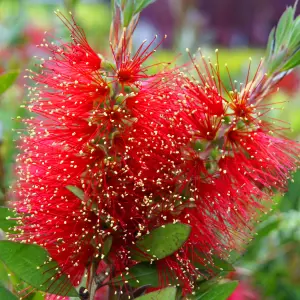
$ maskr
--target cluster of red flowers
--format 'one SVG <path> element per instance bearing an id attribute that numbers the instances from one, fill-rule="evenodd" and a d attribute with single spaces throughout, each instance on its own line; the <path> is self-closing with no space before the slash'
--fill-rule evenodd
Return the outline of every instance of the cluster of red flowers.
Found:
<path id="1" fill-rule="evenodd" d="M 283 192 L 290 172 L 298 166 L 299 145 L 279 135 L 282 128 L 276 127 L 271 120 L 261 119 L 271 108 L 262 102 L 258 89 L 265 81 L 259 70 L 252 81 L 248 73 L 245 85 L 232 84 L 232 91 L 227 91 L 220 80 L 219 67 L 201 57 L 199 65 L 193 57 L 190 72 L 195 71 L 196 77 L 186 74 L 179 68 L 166 67 L 152 75 L 147 74 L 147 69 L 143 65 L 153 52 L 153 47 L 143 45 L 131 56 L 127 42 L 123 41 L 120 54 L 113 53 L 114 61 L 109 68 L 90 47 L 81 28 L 61 16 L 71 32 L 72 41 L 66 44 L 44 42 L 41 46 L 49 50 L 52 55 L 42 63 L 42 72 L 31 75 L 38 84 L 30 89 L 31 100 L 28 107 L 36 116 L 23 122 L 27 123 L 28 133 L 22 137 L 21 153 L 18 157 L 18 174 L 16 210 L 23 218 L 13 239 L 29 243 L 36 243 L 45 247 L 74 285 L 78 285 L 94 258 L 101 258 L 101 249 L 108 236 L 112 236 L 112 247 L 107 259 L 114 265 L 113 274 L 121 273 L 136 263 L 131 257 L 130 251 L 138 238 L 156 228 L 166 224 L 179 222 L 191 225 L 191 234 L 182 247 L 172 255 L 157 261 L 159 271 L 177 279 L 185 292 L 192 291 L 195 280 L 202 275 L 199 265 L 207 266 L 208 272 L 212 271 L 213 256 L 227 258 L 231 250 L 240 248 L 244 241 L 250 239 L 249 230 L 257 214 L 262 211 L 275 190 Z M 81 197 L 70 190 L 70 186 L 84 192 Z"/>

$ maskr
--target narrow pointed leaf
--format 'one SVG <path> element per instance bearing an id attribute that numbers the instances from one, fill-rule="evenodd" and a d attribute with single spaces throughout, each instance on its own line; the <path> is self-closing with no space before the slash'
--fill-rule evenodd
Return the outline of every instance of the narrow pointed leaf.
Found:
<path id="1" fill-rule="evenodd" d="M 234 291 L 238 285 L 238 281 L 231 281 L 224 283 L 220 284 L 216 284 L 212 286 L 207 290 L 204 292 L 200 292 L 194 294 L 196 295 L 191 298 L 194 300 L 226 300 Z"/>
<path id="2" fill-rule="evenodd" d="M 66 185 L 66 188 L 81 200 L 83 201 L 85 198 L 84 192 L 79 188 L 75 186 L 68 185 L 67 187 Z"/>
<path id="3" fill-rule="evenodd" d="M 17 78 L 19 74 L 19 71 L 17 70 L 13 71 L 10 71 L 6 73 L 0 75 L 0 94 L 4 93 L 15 81 Z"/>
<path id="4" fill-rule="evenodd" d="M 104 256 L 107 256 L 110 251 L 112 244 L 113 240 L 112 236 L 109 236 L 105 239 L 104 244 L 102 250 L 103 251 L 101 251 Z"/>
<path id="5" fill-rule="evenodd" d="M 177 251 L 184 243 L 188 238 L 192 228 L 188 225 L 179 223 L 173 224 L 167 224 L 161 227 L 155 229 L 148 234 L 140 238 L 136 243 L 136 248 L 132 250 L 132 259 L 139 261 L 147 261 L 155 259 L 161 259 L 170 255 Z"/>
<path id="6" fill-rule="evenodd" d="M 267 45 L 266 54 L 266 59 L 268 60 L 272 55 L 274 50 L 275 36 L 275 28 L 273 28 L 270 33 L 269 36 Z"/>
<path id="7" fill-rule="evenodd" d="M 300 49 L 296 54 L 291 57 L 283 67 L 282 69 L 283 71 L 287 71 L 296 67 L 300 64 Z"/>
<path id="8" fill-rule="evenodd" d="M 15 226 L 16 224 L 16 220 L 12 220 L 9 218 L 15 218 L 16 216 L 14 212 L 10 209 L 6 207 L 0 207 L 0 229 L 1 229 L 6 232 L 10 230 L 9 229 Z"/>
<path id="9" fill-rule="evenodd" d="M 123 13 L 123 26 L 127 28 L 134 14 L 134 9 L 135 1 L 133 0 L 127 0 Z"/>
<path id="10" fill-rule="evenodd" d="M 0 241 L 0 260 L 16 275 L 21 279 L 36 289 L 41 291 L 59 295 L 76 297 L 78 295 L 75 289 L 69 281 L 66 275 L 58 275 L 58 264 L 54 261 L 49 262 L 49 256 L 46 250 L 37 245 L 17 243 L 9 241 Z"/>
<path id="11" fill-rule="evenodd" d="M 137 4 L 135 9 L 135 13 L 139 13 L 140 12 L 148 6 L 156 1 L 157 0 L 141 0 L 137 1 Z"/>
<path id="12" fill-rule="evenodd" d="M 147 294 L 137 298 L 139 300 L 175 300 L 176 298 L 176 288 L 174 287 L 170 287 L 163 289 L 150 293 Z"/>
<path id="13" fill-rule="evenodd" d="M 289 47 L 293 52 L 293 50 L 298 48 L 300 44 L 300 16 L 298 16 L 294 22 L 294 25 L 293 30 L 291 34 L 291 37 L 289 43 Z"/>
<path id="14" fill-rule="evenodd" d="M 289 41 L 290 35 L 290 31 L 293 26 L 293 23 L 294 11 L 292 7 L 288 7 L 281 17 L 277 26 L 276 31 L 276 50 L 279 50 L 282 44 L 287 44 Z"/>

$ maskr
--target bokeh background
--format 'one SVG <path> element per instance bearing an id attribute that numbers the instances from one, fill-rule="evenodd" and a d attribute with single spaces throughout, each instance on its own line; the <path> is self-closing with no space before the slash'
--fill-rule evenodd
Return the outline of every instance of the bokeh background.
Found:
<path id="1" fill-rule="evenodd" d="M 186 60 L 185 47 L 195 51 L 199 46 L 207 53 L 214 53 L 215 48 L 219 48 L 221 69 L 225 62 L 229 65 L 233 79 L 243 80 L 247 69 L 249 56 L 257 63 L 263 54 L 269 32 L 276 23 L 287 5 L 293 5 L 294 0 L 158 0 L 142 13 L 139 25 L 135 33 L 134 42 L 136 46 L 145 38 L 150 39 L 156 34 L 161 35 L 167 34 L 168 38 L 153 59 L 157 61 L 168 61 L 176 59 L 178 64 Z M 52 11 L 58 8 L 63 11 L 72 11 L 80 26 L 84 28 L 89 42 L 98 51 L 104 54 L 109 52 L 108 38 L 111 17 L 110 1 L 82 0 L 0 0 L 0 74 L 13 70 L 21 70 L 16 83 L 0 96 L 0 205 L 4 205 L 10 199 L 10 188 L 14 180 L 13 167 L 17 150 L 17 132 L 23 129 L 20 119 L 27 115 L 21 104 L 27 101 L 26 85 L 33 85 L 26 77 L 26 69 L 36 69 L 40 58 L 48 55 L 35 45 L 42 43 L 45 31 L 54 36 L 68 39 L 68 31 Z M 285 196 L 275 195 L 273 211 L 264 216 L 257 226 L 257 234 L 244 251 L 244 255 L 235 262 L 236 271 L 227 275 L 240 281 L 240 285 L 230 300 L 256 300 L 260 299 L 293 300 L 300 299 L 300 172 L 297 172 L 289 185 L 289 190 Z M 286 133 L 293 139 L 300 140 L 300 106 L 299 87 L 300 77 L 299 70 L 295 70 L 280 82 L 279 90 L 267 100 L 277 104 L 270 117 L 286 120 L 292 130 Z M 6 270 L 0 264 L 0 281 L 6 285 L 15 285 L 17 279 L 8 275 Z M 35 300 L 44 299 L 37 293 L 29 297 Z M 224 81 L 228 82 L 227 74 L 221 71 Z M 19 289 L 23 288 L 20 282 Z"/>

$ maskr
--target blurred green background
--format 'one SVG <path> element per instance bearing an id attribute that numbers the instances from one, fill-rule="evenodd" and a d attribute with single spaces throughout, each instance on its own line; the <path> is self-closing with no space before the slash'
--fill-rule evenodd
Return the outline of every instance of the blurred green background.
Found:
<path id="1" fill-rule="evenodd" d="M 2 206 L 10 197 L 10 187 L 14 180 L 13 166 L 17 150 L 17 131 L 22 130 L 20 119 L 27 115 L 21 105 L 27 100 L 26 85 L 34 84 L 25 78 L 26 69 L 35 69 L 40 60 L 33 56 L 44 57 L 48 55 L 35 46 L 41 44 L 46 30 L 52 36 L 68 39 L 69 34 L 60 20 L 52 12 L 59 7 L 63 11 L 72 11 L 79 25 L 84 28 L 89 42 L 98 51 L 105 55 L 109 49 L 108 41 L 111 13 L 109 1 L 81 1 L 77 0 L 53 1 L 34 1 L 0 0 L 0 75 L 13 70 L 20 70 L 20 74 L 15 83 L 0 96 L 0 129 L 1 145 L 0 168 L 0 201 Z M 258 16 L 252 10 L 253 17 L 230 23 L 230 18 L 222 23 L 215 22 L 216 11 L 226 11 L 227 0 L 211 1 L 212 8 L 203 1 L 158 0 L 155 5 L 151 6 L 142 14 L 141 23 L 137 30 L 134 42 L 137 43 L 147 37 L 152 37 L 157 31 L 161 34 L 170 33 L 170 38 L 152 60 L 159 61 L 172 61 L 178 52 L 184 52 L 177 60 L 178 64 L 187 59 L 184 48 L 189 47 L 194 50 L 200 45 L 207 54 L 219 47 L 221 72 L 225 84 L 229 80 L 222 66 L 227 63 L 235 80 L 243 81 L 247 68 L 249 55 L 258 64 L 270 29 L 283 11 L 288 1 L 264 1 L 272 8 L 273 15 L 266 15 L 266 21 L 259 19 L 263 30 L 261 35 L 254 32 L 256 27 L 246 26 L 245 21 L 255 23 Z M 285 196 L 275 195 L 273 212 L 264 216 L 257 226 L 257 233 L 245 250 L 244 255 L 235 262 L 237 272 L 228 275 L 232 278 L 239 279 L 241 283 L 235 293 L 231 296 L 230 300 L 256 300 L 260 299 L 293 300 L 300 299 L 300 172 L 296 172 Z M 280 83 L 280 90 L 272 95 L 267 101 L 277 103 L 271 117 L 288 122 L 292 130 L 285 133 L 291 138 L 300 140 L 300 122 L 299 71 L 295 70 Z M 0 282 L 12 289 L 25 289 L 15 276 L 9 276 L 5 268 L 0 265 Z M 157 18 L 158 11 L 163 10 L 168 21 Z M 257 1 L 245 0 L 238 3 L 243 7 Z M 32 293 L 28 299 L 43 299 L 42 295 Z M 198 3 L 204 3 L 203 9 Z M 229 1 L 233 6 L 235 1 Z"/>

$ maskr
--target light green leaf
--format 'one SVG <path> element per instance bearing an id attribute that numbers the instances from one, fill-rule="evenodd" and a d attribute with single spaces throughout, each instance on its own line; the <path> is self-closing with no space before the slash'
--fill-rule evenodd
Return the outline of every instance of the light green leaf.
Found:
<path id="1" fill-rule="evenodd" d="M 269 35 L 267 46 L 266 53 L 266 60 L 270 59 L 270 58 L 272 55 L 274 49 L 274 45 L 275 39 L 274 40 L 275 34 L 275 26 L 271 31 Z"/>
<path id="2" fill-rule="evenodd" d="M 282 70 L 285 71 L 292 69 L 296 67 L 300 64 L 300 51 L 299 51 L 291 57 L 286 63 L 283 67 Z"/>
<path id="3" fill-rule="evenodd" d="M 125 6 L 125 7 L 123 11 L 123 27 L 128 27 L 129 24 L 133 16 L 134 12 L 135 1 L 133 0 L 127 0 Z"/>
<path id="4" fill-rule="evenodd" d="M 188 238 L 190 234 L 191 230 L 190 226 L 185 224 L 177 223 L 173 224 L 171 223 L 155 229 L 148 234 L 142 237 L 136 242 L 136 247 L 139 249 L 132 249 L 132 259 L 139 261 L 148 261 L 154 259 L 161 259 L 168 256 L 172 254 L 180 248 Z"/>
<path id="5" fill-rule="evenodd" d="M 292 31 L 289 44 L 288 46 L 290 50 L 292 52 L 299 47 L 300 43 L 300 16 L 298 16 L 294 22 L 293 30 Z"/>
<path id="6" fill-rule="evenodd" d="M 0 207 L 0 227 L 4 232 L 10 231 L 8 230 L 16 225 L 16 220 L 12 220 L 8 218 L 16 218 L 16 214 L 10 209 L 6 207 Z"/>
<path id="7" fill-rule="evenodd" d="M 117 285 L 123 285 L 125 281 L 128 281 L 128 284 L 132 287 L 138 287 L 146 285 L 151 285 L 152 287 L 156 287 L 160 286 L 158 274 L 157 269 L 155 264 L 151 264 L 144 262 L 136 265 L 130 268 L 127 273 L 123 275 L 119 275 L 113 279 L 112 278 L 112 283 L 116 284 Z"/>
<path id="8" fill-rule="evenodd" d="M 287 45 L 289 41 L 291 29 L 293 26 L 294 9 L 292 7 L 288 7 L 281 17 L 278 23 L 275 36 L 276 40 L 275 50 L 278 51 L 280 48 L 283 43 L 287 46 Z"/>
<path id="9" fill-rule="evenodd" d="M 231 281 L 225 283 L 213 285 L 209 289 L 204 292 L 196 292 L 192 299 L 195 300 L 226 300 L 231 295 L 238 285 L 238 281 Z"/>
<path id="10" fill-rule="evenodd" d="M 79 188 L 75 186 L 73 186 L 69 185 L 65 187 L 77 197 L 81 200 L 84 201 L 85 199 L 85 195 L 83 191 Z"/>
<path id="11" fill-rule="evenodd" d="M 279 69 L 280 65 L 282 65 L 283 62 L 286 55 L 287 54 L 285 50 L 279 52 L 278 53 L 277 51 L 275 56 L 273 56 L 272 60 L 269 61 L 268 66 L 268 72 L 269 76 L 273 74 L 273 73 Z"/>
<path id="12" fill-rule="evenodd" d="M 138 3 L 137 4 L 135 8 L 135 14 L 139 13 L 148 6 L 156 1 L 157 0 L 140 0 L 136 2 Z"/>
<path id="13" fill-rule="evenodd" d="M 163 289 L 150 293 L 147 294 L 137 298 L 139 300 L 175 300 L 176 298 L 176 288 L 174 287 L 170 287 Z"/>
<path id="14" fill-rule="evenodd" d="M 0 258 L 3 262 L 14 274 L 27 283 L 38 290 L 59 295 L 76 297 L 78 295 L 75 289 L 69 281 L 66 275 L 59 275 L 58 264 L 54 261 L 49 262 L 49 256 L 46 250 L 37 245 L 16 243 L 9 241 L 0 241 Z"/>
<path id="15" fill-rule="evenodd" d="M 0 299 L 7 300 L 18 300 L 19 298 L 13 294 L 8 290 L 0 283 Z"/>
<path id="16" fill-rule="evenodd" d="M 0 75 L 0 94 L 4 93 L 15 81 L 17 78 L 19 74 L 19 70 L 13 70 L 15 71 L 10 71 L 6 73 Z"/>

